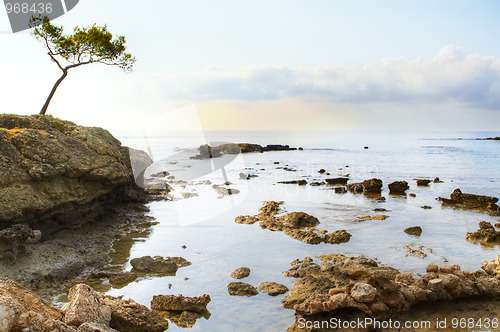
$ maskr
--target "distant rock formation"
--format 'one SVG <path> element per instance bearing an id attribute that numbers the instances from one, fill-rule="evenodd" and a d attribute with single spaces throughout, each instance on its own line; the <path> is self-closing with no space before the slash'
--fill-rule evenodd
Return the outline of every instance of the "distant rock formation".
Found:
<path id="1" fill-rule="evenodd" d="M 256 144 L 242 143 L 228 143 L 213 147 L 207 144 L 201 145 L 198 149 L 200 155 L 192 156 L 191 159 L 198 160 L 216 158 L 226 155 L 256 152 L 261 153 L 269 151 L 286 151 L 297 150 L 297 148 L 290 148 L 289 145 L 268 145 L 264 147 L 260 145 Z"/>

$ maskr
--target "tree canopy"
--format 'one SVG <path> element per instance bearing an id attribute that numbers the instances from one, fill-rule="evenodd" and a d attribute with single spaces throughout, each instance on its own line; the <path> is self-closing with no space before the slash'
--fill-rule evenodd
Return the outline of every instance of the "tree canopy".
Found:
<path id="1" fill-rule="evenodd" d="M 117 66 L 127 72 L 131 72 L 136 59 L 132 55 L 126 52 L 125 37 L 117 36 L 114 40 L 112 34 L 108 31 L 106 25 L 102 26 L 93 25 L 85 28 L 75 27 L 73 34 L 67 35 L 63 35 L 63 28 L 53 25 L 47 17 L 32 19 L 32 26 L 34 26 L 33 35 L 44 44 L 52 61 L 54 61 L 59 68 L 63 73 L 54 86 L 40 113 L 45 114 L 49 104 L 58 86 L 67 75 L 69 69 L 75 68 L 84 65 L 95 63 L 99 63 L 112 66 Z"/>

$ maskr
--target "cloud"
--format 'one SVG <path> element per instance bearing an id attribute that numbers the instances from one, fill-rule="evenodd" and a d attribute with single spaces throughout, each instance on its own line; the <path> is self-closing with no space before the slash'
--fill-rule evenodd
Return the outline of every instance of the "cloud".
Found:
<path id="1" fill-rule="evenodd" d="M 409 103 L 414 104 L 441 103 L 457 103 L 475 108 L 500 110 L 500 58 L 475 54 L 466 55 L 460 47 L 449 45 L 440 50 L 434 58 L 427 60 L 386 59 L 378 63 L 372 63 L 359 67 L 346 66 L 334 64 L 306 67 L 278 66 L 259 66 L 221 70 L 210 68 L 203 71 L 163 76 L 158 84 L 162 85 L 162 90 L 169 98 L 199 101 L 220 100 L 253 101 L 277 100 L 285 98 L 297 98 L 303 101 L 358 104 L 377 103 Z"/>

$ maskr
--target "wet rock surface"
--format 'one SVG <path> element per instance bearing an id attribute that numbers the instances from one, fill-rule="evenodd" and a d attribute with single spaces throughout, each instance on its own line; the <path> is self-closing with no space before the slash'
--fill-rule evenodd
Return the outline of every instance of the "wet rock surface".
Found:
<path id="1" fill-rule="evenodd" d="M 105 217 L 97 221 L 88 223 L 77 229 L 66 229 L 58 232 L 47 239 L 43 239 L 34 244 L 18 242 L 25 247 L 19 252 L 19 259 L 3 259 L 0 264 L 0 275 L 20 283 L 44 298 L 48 299 L 63 290 L 70 280 L 80 275 L 87 275 L 92 271 L 103 267 L 111 261 L 109 254 L 112 250 L 112 246 L 115 240 L 125 237 L 131 233 L 150 229 L 152 224 L 151 217 L 146 216 L 146 210 L 143 204 L 133 203 L 109 208 Z"/>
<path id="2" fill-rule="evenodd" d="M 234 270 L 230 273 L 230 277 L 236 279 L 242 279 L 248 277 L 250 274 L 250 269 L 247 267 L 241 267 Z"/>
<path id="3" fill-rule="evenodd" d="M 390 183 L 388 186 L 390 194 L 404 195 L 407 189 L 408 190 L 409 188 L 408 183 L 405 181 L 397 181 Z"/>
<path id="4" fill-rule="evenodd" d="M 414 179 L 416 182 L 418 187 L 419 186 L 428 186 L 432 181 L 433 180 L 427 179 Z"/>
<path id="5" fill-rule="evenodd" d="M 160 256 L 155 256 L 154 258 L 150 256 L 144 256 L 139 258 L 135 258 L 130 261 L 134 272 L 150 273 L 167 274 L 175 274 L 178 268 L 188 266 L 192 264 L 190 262 L 181 257 L 168 257 L 164 258 Z"/>
<path id="6" fill-rule="evenodd" d="M 272 231 L 281 231 L 285 234 L 293 238 L 306 243 L 311 244 L 327 243 L 332 244 L 338 244 L 350 241 L 351 234 L 344 230 L 338 230 L 330 233 L 314 228 L 320 223 L 318 219 L 303 212 L 294 212 L 277 216 L 283 212 L 281 206 L 283 202 L 268 201 L 264 204 L 256 218 L 260 220 L 259 225 L 262 229 L 268 229 Z M 249 216 L 240 216 L 235 219 L 241 222 L 249 219 Z"/>
<path id="7" fill-rule="evenodd" d="M 470 209 L 477 209 L 486 210 L 490 212 L 490 214 L 497 216 L 500 215 L 500 207 L 496 203 L 498 202 L 498 198 L 489 196 L 480 195 L 464 193 L 459 189 L 457 187 L 450 196 L 450 199 L 440 197 L 436 198 L 441 201 L 443 205 L 447 205 L 460 207 Z"/>
<path id="8" fill-rule="evenodd" d="M 239 216 L 235 218 L 235 222 L 239 224 L 253 224 L 260 220 L 256 217 L 252 216 Z"/>
<path id="9" fill-rule="evenodd" d="M 213 187 L 218 194 L 222 196 L 237 194 L 241 192 L 237 189 L 233 189 L 220 186 L 217 185 L 213 185 Z"/>
<path id="10" fill-rule="evenodd" d="M 349 179 L 346 177 L 338 177 L 340 178 L 335 178 L 325 179 L 325 182 L 329 185 L 346 185 Z"/>
<path id="11" fill-rule="evenodd" d="M 260 283 L 258 286 L 258 290 L 271 296 L 275 296 L 279 295 L 284 294 L 290 290 L 284 285 L 278 283 L 272 282 L 263 282 L 265 283 Z"/>
<path id="12" fill-rule="evenodd" d="M 207 306 L 211 300 L 210 296 L 207 294 L 197 297 L 187 297 L 180 295 L 155 295 L 151 301 L 151 307 L 153 310 L 166 311 L 186 311 L 199 313 L 203 313 L 207 311 Z"/>
<path id="13" fill-rule="evenodd" d="M 253 296 L 258 294 L 258 290 L 253 286 L 247 283 L 239 282 L 232 282 L 228 284 L 227 289 L 228 287 L 228 292 L 230 295 L 239 296 Z"/>
<path id="14" fill-rule="evenodd" d="M 370 317 L 386 317 L 399 312 L 407 312 L 412 306 L 422 303 L 479 296 L 498 298 L 500 294 L 500 282 L 498 278 L 500 258 L 483 263 L 483 268 L 490 272 L 477 273 L 461 271 L 459 265 L 444 265 L 440 267 L 429 267 L 427 273 L 418 278 L 409 273 L 401 273 L 397 270 L 387 267 L 382 267 L 372 260 L 364 258 L 351 258 L 340 255 L 324 255 L 319 257 L 324 261 L 318 264 L 309 258 L 293 261 L 291 269 L 284 274 L 301 279 L 294 281 L 294 287 L 281 302 L 284 307 L 296 310 L 297 315 L 304 317 L 317 315 L 327 312 L 331 314 L 347 309 L 362 313 Z"/>
<path id="15" fill-rule="evenodd" d="M 305 180 L 292 180 L 288 181 L 281 181 L 277 183 L 282 184 L 298 184 L 299 186 L 303 186 L 307 184 L 307 181 Z"/>
<path id="16" fill-rule="evenodd" d="M 360 183 L 356 183 L 350 184 L 347 185 L 347 190 L 353 193 L 369 193 L 367 194 L 374 193 L 380 193 L 382 189 L 383 184 L 382 180 L 375 178 L 371 178 L 373 179 L 366 180 Z"/>
<path id="17" fill-rule="evenodd" d="M 488 222 L 483 221 L 479 223 L 479 229 L 475 232 L 466 234 L 466 238 L 468 241 L 479 242 L 483 244 L 500 244 L 500 231 L 496 231 L 494 227 Z"/>

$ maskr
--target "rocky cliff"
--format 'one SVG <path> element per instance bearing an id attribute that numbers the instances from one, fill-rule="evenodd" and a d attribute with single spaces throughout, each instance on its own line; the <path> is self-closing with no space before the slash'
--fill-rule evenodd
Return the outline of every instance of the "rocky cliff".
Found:
<path id="1" fill-rule="evenodd" d="M 0 114 L 0 229 L 19 223 L 29 224 L 32 228 L 41 230 L 44 236 L 62 228 L 71 228 L 89 219 L 97 219 L 110 203 L 139 200 L 141 196 L 141 190 L 136 186 L 128 148 L 122 146 L 120 142 L 107 131 L 100 128 L 79 126 L 74 123 L 47 116 L 36 115 L 26 116 L 7 114 Z M 142 174 L 135 176 L 141 178 Z"/>

